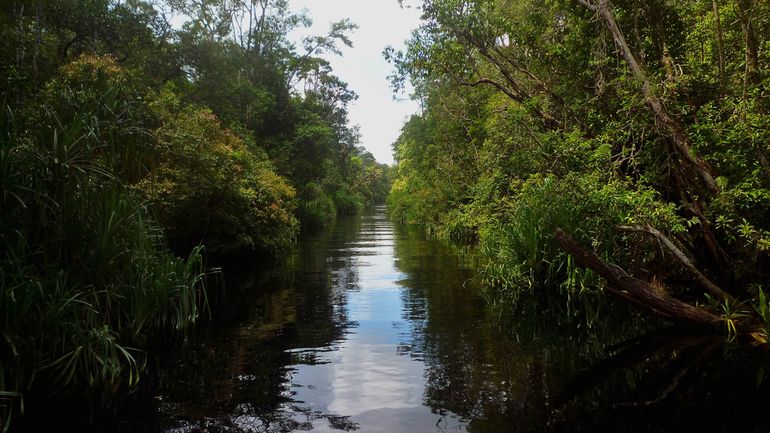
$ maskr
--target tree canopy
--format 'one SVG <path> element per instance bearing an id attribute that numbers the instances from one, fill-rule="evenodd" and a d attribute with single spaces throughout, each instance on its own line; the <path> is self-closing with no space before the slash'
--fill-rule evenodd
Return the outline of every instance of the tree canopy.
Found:
<path id="1" fill-rule="evenodd" d="M 770 243 L 770 186 L 768 102 L 768 4 L 751 0 L 719 1 L 556 0 L 552 1 L 423 0 L 423 22 L 404 51 L 385 50 L 395 67 L 394 87 L 411 79 L 426 111 L 409 120 L 394 148 L 399 169 L 389 201 L 396 219 L 423 225 L 436 234 L 479 241 L 489 261 L 483 274 L 493 287 L 493 296 L 510 298 L 531 287 L 551 287 L 571 299 L 609 291 L 670 319 L 722 327 L 767 340 L 766 298 Z"/>
<path id="2" fill-rule="evenodd" d="M 348 122 L 348 106 L 357 96 L 332 70 L 325 54 L 338 54 L 356 26 L 346 18 L 331 25 L 329 32 L 294 44 L 287 38 L 290 30 L 311 24 L 310 16 L 291 12 L 285 0 L 13 0 L 0 3 L 0 239 L 0 316 L 3 323 L 0 350 L 0 418 L 20 407 L 18 397 L 30 390 L 65 394 L 77 392 L 107 397 L 134 386 L 145 364 L 142 350 L 154 336 L 191 325 L 206 309 L 204 254 L 252 252 L 271 254 L 291 246 L 300 229 L 325 225 L 339 213 L 358 211 L 364 204 L 384 201 L 388 188 L 387 170 L 360 145 L 358 131 Z"/>

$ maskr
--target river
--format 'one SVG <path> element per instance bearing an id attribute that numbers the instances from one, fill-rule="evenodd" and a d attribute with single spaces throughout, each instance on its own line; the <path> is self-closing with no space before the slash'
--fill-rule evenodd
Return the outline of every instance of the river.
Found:
<path id="1" fill-rule="evenodd" d="M 768 393 L 758 373 L 757 356 L 713 337 L 666 331 L 640 337 L 643 326 L 632 320 L 599 324 L 587 331 L 572 321 L 561 321 L 564 312 L 551 313 L 554 300 L 541 300 L 518 312 L 518 320 L 504 320 L 499 308 L 488 308 L 477 284 L 473 252 L 445 242 L 429 240 L 390 223 L 381 206 L 356 217 L 340 218 L 331 229 L 300 242 L 295 252 L 280 259 L 279 264 L 229 283 L 227 305 L 214 326 L 204 326 L 177 349 L 162 371 L 149 413 L 117 420 L 121 430 L 175 433 L 212 432 L 329 432 L 352 431 L 379 433 L 593 431 L 609 428 L 625 431 L 681 431 L 685 430 L 720 431 L 725 425 L 752 431 L 761 424 Z"/>

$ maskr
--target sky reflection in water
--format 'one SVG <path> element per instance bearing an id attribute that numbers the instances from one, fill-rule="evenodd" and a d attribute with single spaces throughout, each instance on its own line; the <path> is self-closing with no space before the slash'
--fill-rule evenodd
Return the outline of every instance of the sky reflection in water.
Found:
<path id="1" fill-rule="evenodd" d="M 341 341 L 335 343 L 331 352 L 325 351 L 320 358 L 321 365 L 295 365 L 290 376 L 293 403 L 311 410 L 350 417 L 350 421 L 370 432 L 418 431 L 465 431 L 462 421 L 452 415 L 435 414 L 423 404 L 425 389 L 424 381 L 425 367 L 418 355 L 412 353 L 411 326 L 403 311 L 402 292 L 404 288 L 400 283 L 406 276 L 395 267 L 394 234 L 392 225 L 380 215 L 366 217 L 356 240 L 349 243 L 347 248 L 329 253 L 346 255 L 346 266 L 336 272 L 334 283 L 350 290 L 347 299 L 347 320 L 357 324 Z M 331 423 L 313 422 L 313 431 L 324 432 L 337 431 Z M 357 275 L 357 285 L 346 285 L 346 273 L 352 271 Z"/>
<path id="2" fill-rule="evenodd" d="M 404 294 L 410 277 L 396 267 L 395 246 L 397 233 L 380 208 L 377 213 L 365 215 L 356 225 L 345 222 L 330 234 L 301 244 L 298 266 L 278 271 L 270 282 L 278 292 L 285 291 L 295 298 L 298 323 L 287 322 L 264 337 L 277 344 L 291 361 L 282 367 L 281 390 L 275 405 L 255 407 L 237 394 L 243 384 L 227 384 L 228 378 L 221 374 L 206 385 L 212 388 L 226 386 L 234 389 L 233 404 L 217 405 L 184 401 L 183 395 L 170 393 L 166 413 L 172 420 L 169 432 L 213 431 L 231 429 L 243 431 L 300 431 L 331 432 L 359 430 L 369 432 L 464 432 L 465 421 L 450 412 L 426 406 L 426 367 L 418 333 L 427 317 L 425 302 L 416 302 Z M 422 260 L 426 251 L 421 240 L 411 240 L 403 234 L 399 240 L 408 253 L 402 260 Z M 258 340 L 247 352 L 257 356 L 251 361 L 257 363 L 265 356 L 258 351 L 278 349 Z M 445 276 L 447 282 L 461 284 L 467 275 L 454 264 Z M 260 387 L 259 375 L 234 374 L 231 380 L 245 382 L 247 386 Z M 256 326 L 240 325 L 241 333 L 270 328 L 269 320 Z M 221 356 L 232 356 L 232 347 L 223 347 L 210 336 L 209 343 L 224 351 Z M 235 346 L 249 345 L 250 337 L 239 339 L 235 335 Z M 325 296 L 305 293 L 318 288 Z M 257 315 L 250 319 L 259 322 L 265 320 Z M 337 323 L 333 325 L 319 323 L 330 320 Z M 330 328 L 342 331 L 328 333 Z"/>
<path id="3" fill-rule="evenodd" d="M 421 239 L 391 225 L 382 210 L 337 222 L 333 229 L 301 243 L 294 254 L 271 270 L 242 274 L 242 300 L 231 294 L 230 305 L 239 305 L 242 315 L 229 315 L 224 325 L 199 327 L 199 333 L 177 352 L 178 359 L 160 373 L 159 420 L 126 430 L 177 433 L 344 431 L 403 433 L 461 432 L 478 433 L 520 432 L 673 431 L 768 431 L 764 415 L 770 398 L 770 380 L 764 379 L 768 354 L 714 337 L 656 330 L 657 324 L 630 318 L 635 312 L 623 303 L 604 307 L 602 318 L 589 329 L 566 313 L 561 299 L 533 294 L 515 307 L 505 306 L 501 316 L 486 306 L 472 283 L 467 254 L 445 243 Z M 239 293 L 231 284 L 228 293 Z"/>

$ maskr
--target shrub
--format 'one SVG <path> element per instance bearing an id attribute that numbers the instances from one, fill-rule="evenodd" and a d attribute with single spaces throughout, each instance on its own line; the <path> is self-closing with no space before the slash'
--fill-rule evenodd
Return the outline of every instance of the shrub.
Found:
<path id="1" fill-rule="evenodd" d="M 334 200 L 326 194 L 324 190 L 317 184 L 312 182 L 307 184 L 299 200 L 298 215 L 302 225 L 303 229 L 316 229 L 324 226 L 335 219 L 337 211 L 335 207 Z"/>
<path id="2" fill-rule="evenodd" d="M 152 222 L 140 198 L 125 185 L 125 179 L 134 176 L 144 157 L 150 157 L 146 131 L 137 120 L 139 108 L 114 61 L 108 58 L 84 57 L 63 68 L 61 77 L 48 84 L 41 97 L 42 111 L 18 120 L 15 112 L 6 106 L 0 139 L 0 317 L 3 325 L 0 341 L 0 396 L 32 389 L 65 393 L 77 390 L 111 396 L 120 386 L 134 386 L 143 367 L 140 349 L 152 335 L 164 330 L 185 328 L 196 320 L 206 302 L 202 285 L 203 267 L 199 248 L 194 249 L 187 259 L 180 259 L 168 253 L 161 230 Z M 38 122 L 35 135 L 19 124 Z"/>
<path id="3" fill-rule="evenodd" d="M 208 249 L 215 252 L 227 252 L 247 250 L 270 251 L 293 242 L 297 227 L 295 216 L 295 191 L 286 181 L 274 172 L 269 161 L 260 158 L 248 148 L 242 139 L 231 132 L 222 128 L 217 118 L 208 110 L 189 107 L 171 116 L 167 122 L 156 134 L 162 150 L 158 167 L 145 179 L 136 186 L 150 201 L 158 220 L 166 231 L 173 246 L 178 249 L 188 250 L 199 243 L 205 244 Z"/>

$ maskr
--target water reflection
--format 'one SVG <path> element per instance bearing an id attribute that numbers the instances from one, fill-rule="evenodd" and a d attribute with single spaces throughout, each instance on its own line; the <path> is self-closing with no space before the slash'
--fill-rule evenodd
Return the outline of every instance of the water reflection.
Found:
<path id="1" fill-rule="evenodd" d="M 242 307 L 236 319 L 217 327 L 207 327 L 189 340 L 162 376 L 154 422 L 136 421 L 132 430 L 175 432 L 326 432 L 357 431 L 374 433 L 592 431 L 610 428 L 625 431 L 723 430 L 733 424 L 747 431 L 758 431 L 769 393 L 758 372 L 766 357 L 750 349 L 704 336 L 655 330 L 660 324 L 628 319 L 634 311 L 614 308 L 622 318 L 608 314 L 590 330 L 577 327 L 552 300 L 533 297 L 502 321 L 494 309 L 487 308 L 473 279 L 473 254 L 442 242 L 428 241 L 393 226 L 380 208 L 359 218 L 339 221 L 333 230 L 303 242 L 294 253 L 269 272 L 243 282 L 259 297 L 246 301 L 229 300 Z M 681 409 L 688 413 L 683 417 L 675 415 Z"/>
<path id="2" fill-rule="evenodd" d="M 164 430 L 169 432 L 228 431 L 282 432 L 311 430 L 321 432 L 361 430 L 371 432 L 464 431 L 464 420 L 448 411 L 435 411 L 425 403 L 427 373 L 422 352 L 421 334 L 415 330 L 427 321 L 427 304 L 422 296 L 408 293 L 409 277 L 396 266 L 394 249 L 397 242 L 408 242 L 406 234 L 397 234 L 380 209 L 377 213 L 338 223 L 332 231 L 302 243 L 295 254 L 259 284 L 270 293 L 257 301 L 251 313 L 235 327 L 227 327 L 200 335 L 184 349 L 175 369 L 165 374 L 161 409 Z M 466 280 L 468 272 L 449 266 L 440 272 L 447 283 Z M 404 256 L 417 260 L 431 252 L 423 251 L 425 242 L 415 241 L 412 250 Z M 435 260 L 448 260 L 447 252 L 433 251 Z"/>

